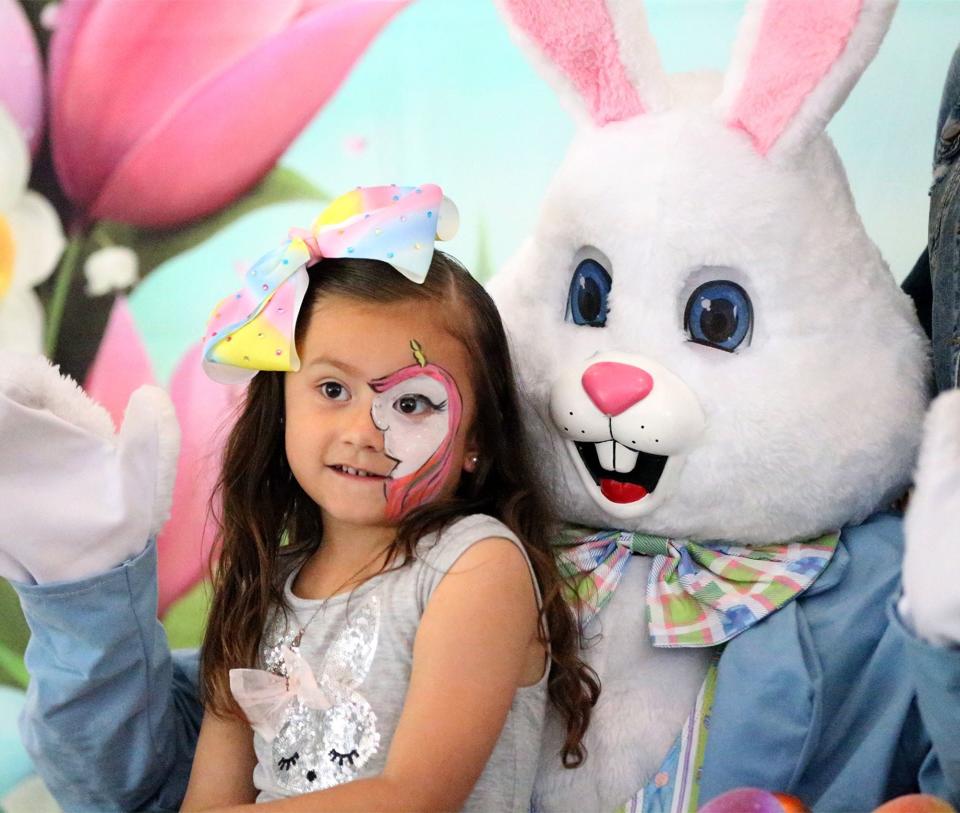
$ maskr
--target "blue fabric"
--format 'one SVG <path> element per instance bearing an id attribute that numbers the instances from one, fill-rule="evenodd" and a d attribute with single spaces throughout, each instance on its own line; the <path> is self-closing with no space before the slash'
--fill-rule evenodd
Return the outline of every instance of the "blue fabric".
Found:
<path id="1" fill-rule="evenodd" d="M 64 811 L 177 810 L 185 792 L 202 714 L 197 697 L 198 660 L 196 652 L 170 653 L 163 628 L 157 620 L 156 548 L 153 540 L 139 557 L 107 573 L 76 582 L 35 585 L 15 584 L 32 635 L 24 657 L 31 679 L 20 721 L 21 737 L 38 771 Z"/>
<path id="2" fill-rule="evenodd" d="M 928 248 L 933 301 L 932 332 L 935 377 L 938 390 L 942 391 L 960 385 L 960 47 L 954 56 L 946 78 L 938 119 L 934 158 L 934 179 L 931 194 Z"/>
<path id="3" fill-rule="evenodd" d="M 796 600 L 726 645 L 719 664 L 717 689 L 701 787 L 701 804 L 728 790 L 746 785 L 795 795 L 816 811 L 869 811 L 891 797 L 919 791 L 937 794 L 960 806 L 960 651 L 933 647 L 914 638 L 896 618 L 891 608 L 898 594 L 903 543 L 901 518 L 888 514 L 873 517 L 861 526 L 844 529 L 835 559 L 812 588 Z"/>
<path id="4" fill-rule="evenodd" d="M 898 592 L 903 541 L 900 517 L 880 514 L 859 527 L 845 529 L 833 561 L 808 592 L 727 644 L 721 658 L 700 794 L 701 804 L 731 788 L 747 785 L 795 794 L 817 811 L 867 811 L 892 796 L 922 790 L 960 804 L 960 651 L 933 647 L 913 637 L 890 610 Z M 105 575 L 73 584 L 17 586 L 33 636 L 26 656 L 32 679 L 20 731 L 40 773 L 66 811 L 177 809 L 185 789 L 202 712 L 196 696 L 196 653 L 168 654 L 164 632 L 156 620 L 155 550 L 152 544 L 142 556 Z"/>

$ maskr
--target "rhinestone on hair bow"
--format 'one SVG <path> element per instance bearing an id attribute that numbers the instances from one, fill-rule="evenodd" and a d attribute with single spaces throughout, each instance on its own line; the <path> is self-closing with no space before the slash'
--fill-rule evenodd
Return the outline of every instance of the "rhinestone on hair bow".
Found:
<path id="1" fill-rule="evenodd" d="M 203 368 L 212 379 L 221 383 L 241 383 L 253 377 L 257 371 L 296 371 L 301 364 L 294 343 L 294 332 L 299 311 L 308 286 L 307 268 L 325 258 L 360 258 L 384 261 L 414 283 L 423 283 L 432 259 L 435 240 L 449 240 L 456 234 L 459 223 L 457 208 L 443 193 L 439 186 L 430 184 L 414 187 L 387 186 L 359 187 L 335 199 L 322 211 L 309 230 L 292 228 L 285 243 L 264 255 L 246 272 L 243 289 L 218 303 L 210 319 L 204 339 Z"/>

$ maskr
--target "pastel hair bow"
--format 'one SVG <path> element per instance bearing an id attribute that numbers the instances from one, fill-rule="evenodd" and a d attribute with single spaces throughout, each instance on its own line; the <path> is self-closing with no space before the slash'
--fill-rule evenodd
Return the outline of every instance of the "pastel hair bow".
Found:
<path id="1" fill-rule="evenodd" d="M 456 206 L 444 196 L 439 186 L 429 184 L 416 187 L 383 186 L 360 187 L 335 199 L 322 211 L 309 230 L 292 229 L 285 243 L 261 257 L 246 273 L 243 289 L 218 303 L 209 321 L 204 339 L 203 368 L 213 380 L 223 383 L 240 383 L 250 379 L 259 371 L 295 371 L 301 367 L 294 340 L 296 321 L 309 283 L 307 268 L 325 258 L 360 258 L 384 261 L 414 283 L 423 283 L 431 263 L 435 240 L 449 240 L 456 234 L 459 222 Z"/>

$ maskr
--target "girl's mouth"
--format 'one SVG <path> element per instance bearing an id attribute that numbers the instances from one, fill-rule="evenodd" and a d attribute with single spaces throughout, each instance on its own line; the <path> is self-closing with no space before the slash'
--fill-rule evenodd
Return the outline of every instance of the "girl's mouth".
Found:
<path id="1" fill-rule="evenodd" d="M 385 476 L 376 474 L 365 470 L 338 464 L 329 467 L 339 474 L 353 478 L 358 478 L 374 480 L 385 480 Z"/>

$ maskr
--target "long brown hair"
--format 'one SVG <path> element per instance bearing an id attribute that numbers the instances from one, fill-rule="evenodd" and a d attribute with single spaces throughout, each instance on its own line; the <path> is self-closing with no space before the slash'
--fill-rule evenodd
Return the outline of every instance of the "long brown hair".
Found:
<path id="1" fill-rule="evenodd" d="M 336 295 L 369 302 L 423 300 L 427 309 L 443 315 L 448 331 L 471 350 L 471 377 L 479 408 L 470 433 L 481 454 L 475 472 L 463 475 L 456 495 L 421 506 L 403 517 L 386 561 L 398 568 L 414 559 L 417 540 L 463 516 L 481 512 L 497 517 L 517 535 L 529 556 L 542 594 L 541 639 L 550 646 L 549 698 L 566 720 L 566 737 L 562 750 L 563 764 L 574 768 L 586 758 L 583 737 L 599 693 L 598 676 L 579 659 L 579 629 L 563 595 L 563 586 L 549 542 L 557 524 L 535 468 L 524 428 L 522 410 L 505 333 L 497 309 L 483 287 L 452 258 L 436 250 L 425 283 L 416 285 L 380 262 L 369 260 L 324 260 L 313 269 L 297 326 L 297 341 L 301 341 L 316 303 L 323 296 Z M 218 513 L 220 550 L 214 573 L 214 596 L 201 655 L 201 684 L 206 708 L 222 715 L 239 713 L 229 691 L 229 668 L 255 666 L 265 624 L 276 607 L 286 608 L 278 573 L 307 558 L 321 543 L 322 527 L 319 509 L 296 482 L 286 459 L 283 434 L 284 394 L 282 373 L 260 372 L 254 377 L 226 445 L 217 491 L 222 507 Z"/>

